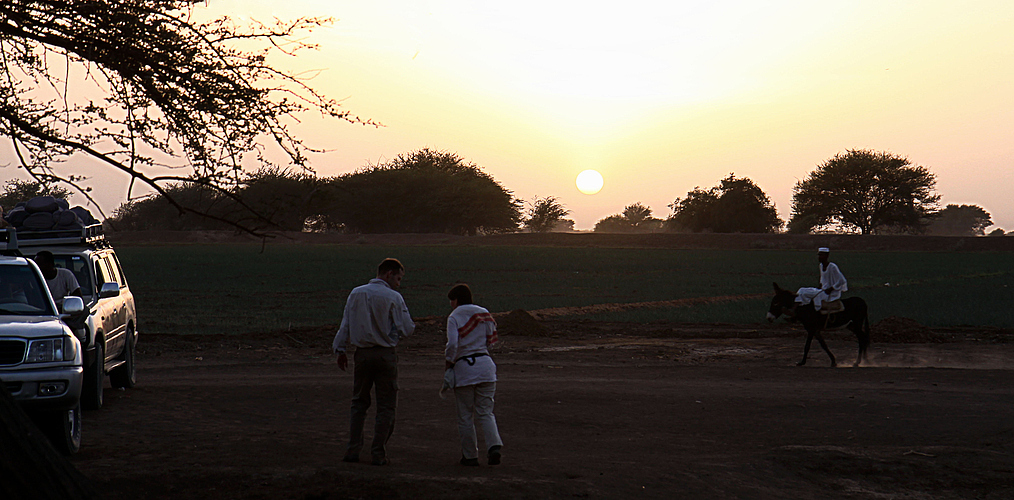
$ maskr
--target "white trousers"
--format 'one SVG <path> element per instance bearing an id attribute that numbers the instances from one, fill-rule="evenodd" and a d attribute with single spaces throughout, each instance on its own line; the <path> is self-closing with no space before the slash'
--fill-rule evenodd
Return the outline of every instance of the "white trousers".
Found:
<path id="1" fill-rule="evenodd" d="M 493 410 L 494 406 L 495 382 L 486 382 L 477 384 L 454 388 L 458 413 L 458 429 L 461 440 L 462 456 L 469 459 L 478 458 L 477 439 L 475 428 L 476 421 L 482 429 L 486 450 L 493 446 L 502 446 Z"/>
<path id="2" fill-rule="evenodd" d="M 836 290 L 830 296 L 821 289 L 812 287 L 802 287 L 797 292 L 796 302 L 803 305 L 813 302 L 815 309 L 819 311 L 821 308 L 824 302 L 829 302 L 840 299 L 842 293 Z"/>

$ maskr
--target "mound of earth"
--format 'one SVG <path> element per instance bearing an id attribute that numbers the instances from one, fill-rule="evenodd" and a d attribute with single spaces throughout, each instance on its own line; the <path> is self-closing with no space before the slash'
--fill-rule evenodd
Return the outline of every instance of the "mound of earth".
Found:
<path id="1" fill-rule="evenodd" d="M 935 335 L 931 329 L 922 325 L 913 319 L 902 317 L 893 316 L 883 319 L 872 326 L 871 331 L 873 342 L 901 343 L 921 343 L 940 342 L 945 341 L 940 337 Z"/>
<path id="2" fill-rule="evenodd" d="M 522 309 L 517 309 L 504 315 L 496 317 L 497 327 L 498 333 L 502 335 L 533 336 L 545 336 L 549 334 L 549 330 L 530 314 L 526 311 Z"/>

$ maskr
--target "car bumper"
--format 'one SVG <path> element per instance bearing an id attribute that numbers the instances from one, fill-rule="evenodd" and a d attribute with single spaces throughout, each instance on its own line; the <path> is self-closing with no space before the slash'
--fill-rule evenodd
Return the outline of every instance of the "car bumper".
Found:
<path id="1" fill-rule="evenodd" d="M 0 379 L 16 401 L 26 408 L 39 409 L 67 409 L 75 407 L 80 399 L 83 379 L 83 369 L 80 365 L 70 367 L 50 367 L 30 370 L 6 371 L 0 371 Z"/>

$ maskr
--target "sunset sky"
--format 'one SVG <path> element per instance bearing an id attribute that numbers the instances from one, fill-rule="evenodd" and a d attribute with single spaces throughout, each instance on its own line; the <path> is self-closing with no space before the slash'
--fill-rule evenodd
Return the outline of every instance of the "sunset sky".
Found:
<path id="1" fill-rule="evenodd" d="M 453 1 L 208 0 L 209 11 L 269 22 L 273 17 L 328 16 L 337 22 L 307 36 L 320 50 L 274 61 L 294 71 L 322 70 L 310 83 L 357 115 L 383 123 L 382 129 L 325 121 L 307 115 L 296 129 L 312 145 L 333 151 L 311 157 L 313 169 L 321 176 L 337 175 L 423 148 L 451 151 L 478 165 L 523 200 L 554 195 L 571 210 L 578 229 L 590 229 L 598 220 L 638 201 L 651 207 L 656 217 L 667 218 L 672 201 L 698 186 L 709 189 L 730 173 L 750 178 L 770 196 L 784 220 L 790 215 L 792 186 L 825 160 L 847 149 L 876 149 L 902 155 L 935 173 L 942 203 L 975 204 L 987 209 L 997 227 L 1014 230 L 1014 22 L 1014 1 L 699 1 L 590 3 L 542 1 L 491 2 Z M 605 185 L 596 195 L 581 194 L 574 183 L 578 173 L 589 168 L 601 172 Z M 96 193 L 109 212 L 124 199 L 126 180 L 114 179 Z"/>

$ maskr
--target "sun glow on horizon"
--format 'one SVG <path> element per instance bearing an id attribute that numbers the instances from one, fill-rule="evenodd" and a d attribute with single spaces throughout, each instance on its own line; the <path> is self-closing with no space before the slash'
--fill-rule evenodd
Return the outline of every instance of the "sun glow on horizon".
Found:
<path id="1" fill-rule="evenodd" d="M 576 177 L 576 185 L 579 191 L 587 195 L 592 195 L 597 193 L 602 189 L 604 181 L 602 176 L 597 170 L 584 170 Z"/>
<path id="2" fill-rule="evenodd" d="M 698 186 L 711 186 L 731 172 L 753 179 L 775 202 L 783 218 L 788 216 L 794 183 L 822 161 L 849 147 L 892 151 L 934 170 L 945 202 L 982 205 L 1005 230 L 1014 225 L 1009 195 L 1011 154 L 1007 135 L 1012 123 L 1014 68 L 1008 53 L 1014 45 L 1014 2 L 993 0 L 965 3 L 930 0 L 887 2 L 726 1 L 682 0 L 666 3 L 637 0 L 609 7 L 526 0 L 501 5 L 454 0 L 365 2 L 310 0 L 215 0 L 209 8 L 263 20 L 308 15 L 336 18 L 332 27 L 315 30 L 309 40 L 319 42 L 322 50 L 280 60 L 301 72 L 324 71 L 312 84 L 354 113 L 386 124 L 382 129 L 321 126 L 308 119 L 300 125 L 311 142 L 334 151 L 313 160 L 319 173 L 333 175 L 422 147 L 449 150 L 477 163 L 523 198 L 554 195 L 571 208 L 578 228 L 592 228 L 597 220 L 637 201 L 663 214 L 671 201 Z M 590 197 L 574 190 L 575 172 L 592 168 L 610 177 L 609 190 Z M 983 176 L 1004 181 L 985 184 L 966 174 L 973 167 Z"/>

